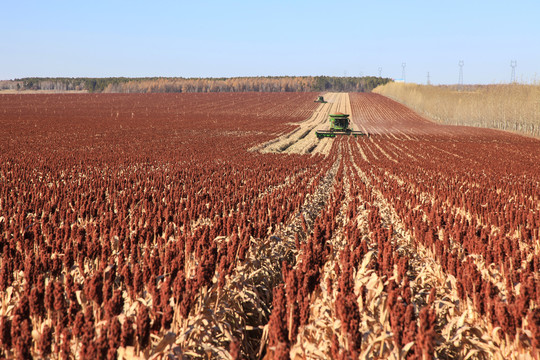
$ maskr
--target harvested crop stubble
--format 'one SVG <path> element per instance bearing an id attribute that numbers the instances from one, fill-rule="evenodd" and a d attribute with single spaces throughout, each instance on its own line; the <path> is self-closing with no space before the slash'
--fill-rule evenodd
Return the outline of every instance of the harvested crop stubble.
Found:
<path id="1" fill-rule="evenodd" d="M 255 146 L 249 150 L 265 153 L 270 153 L 309 154 L 307 153 L 328 155 L 332 145 L 332 140 L 326 138 L 322 139 L 318 139 L 315 132 L 320 129 L 327 129 L 329 125 L 329 114 L 340 112 L 350 114 L 350 105 L 349 98 L 347 93 L 327 93 L 324 95 L 327 103 L 321 103 L 311 117 L 299 123 L 297 127 L 291 132 L 282 135 L 265 143 Z"/>

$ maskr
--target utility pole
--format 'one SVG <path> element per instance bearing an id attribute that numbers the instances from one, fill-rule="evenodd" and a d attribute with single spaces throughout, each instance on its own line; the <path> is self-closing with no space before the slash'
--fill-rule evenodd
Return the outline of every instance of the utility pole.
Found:
<path id="1" fill-rule="evenodd" d="M 431 73 L 427 72 L 427 85 L 430 85 L 430 74 Z"/>
<path id="2" fill-rule="evenodd" d="M 463 71 L 464 61 L 462 60 L 460 60 L 458 64 L 460 69 L 459 72 L 458 89 L 458 90 L 462 90 L 463 84 Z"/>
<path id="3" fill-rule="evenodd" d="M 406 71 L 405 73 L 406 64 L 404 61 L 402 64 L 402 76 L 403 82 L 406 82 Z"/>
<path id="4" fill-rule="evenodd" d="M 515 83 L 516 81 L 515 73 L 515 69 L 517 66 L 517 62 L 516 60 L 512 60 L 510 65 L 512 69 L 511 74 L 511 83 Z"/>
<path id="5" fill-rule="evenodd" d="M 378 72 L 379 78 L 381 78 L 382 72 L 382 67 L 378 67 Z"/>

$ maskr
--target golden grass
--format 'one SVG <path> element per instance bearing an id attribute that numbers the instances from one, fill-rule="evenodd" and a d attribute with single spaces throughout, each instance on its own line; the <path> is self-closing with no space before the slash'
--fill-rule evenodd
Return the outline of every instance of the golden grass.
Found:
<path id="1" fill-rule="evenodd" d="M 483 85 L 465 86 L 459 92 L 456 86 L 435 86 L 406 83 L 389 83 L 372 90 L 375 92 L 397 101 L 413 109 L 423 115 L 440 123 L 455 125 L 463 125 L 490 128 L 510 131 L 540 137 L 540 86 L 519 84 Z"/>

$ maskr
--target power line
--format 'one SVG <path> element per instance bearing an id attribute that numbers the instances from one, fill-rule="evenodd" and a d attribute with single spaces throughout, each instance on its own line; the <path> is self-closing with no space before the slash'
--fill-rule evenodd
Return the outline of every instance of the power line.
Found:
<path id="1" fill-rule="evenodd" d="M 406 64 L 404 61 L 402 64 L 402 76 L 403 82 L 406 82 L 406 74 L 405 70 Z"/>
<path id="2" fill-rule="evenodd" d="M 430 74 L 431 73 L 427 72 L 427 85 L 430 85 Z"/>
<path id="3" fill-rule="evenodd" d="M 512 60 L 510 65 L 512 69 L 511 74 L 511 83 L 515 83 L 516 82 L 515 69 L 517 66 L 517 62 L 516 60 Z"/>
<path id="4" fill-rule="evenodd" d="M 382 67 L 380 67 L 378 68 L 378 72 L 379 78 L 380 78 L 382 74 Z"/>

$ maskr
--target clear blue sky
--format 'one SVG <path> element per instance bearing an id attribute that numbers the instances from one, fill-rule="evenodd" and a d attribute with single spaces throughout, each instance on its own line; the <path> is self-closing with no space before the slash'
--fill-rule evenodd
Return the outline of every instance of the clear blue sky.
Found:
<path id="1" fill-rule="evenodd" d="M 406 62 L 406 81 L 425 83 L 428 70 L 433 84 L 457 84 L 459 71 L 458 62 L 463 59 L 464 83 L 497 83 L 510 81 L 510 60 L 517 60 L 516 73 L 518 80 L 540 82 L 540 1 L 396 1 L 293 1 L 136 1 L 67 1 L 0 0 L 0 80 L 32 76 L 47 77 L 177 76 L 184 77 L 216 77 L 284 75 L 323 75 L 342 76 L 377 75 L 380 66 L 384 77 L 402 78 L 402 63 Z"/>

